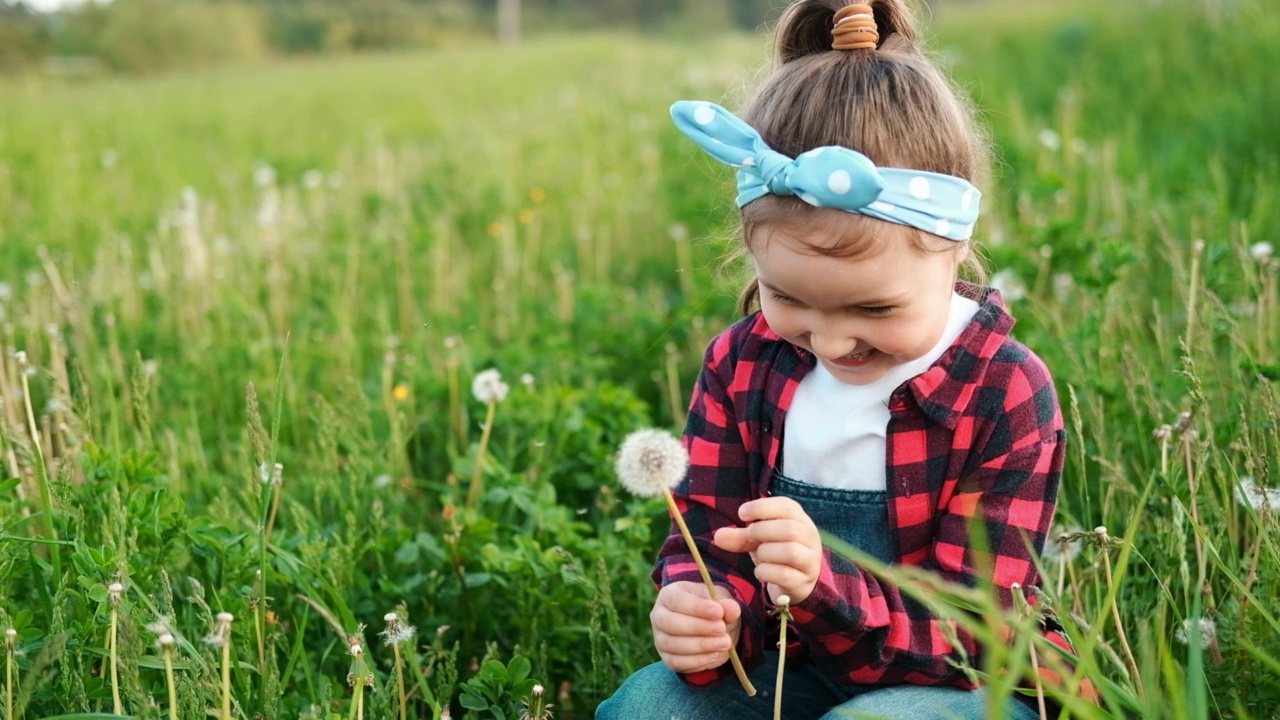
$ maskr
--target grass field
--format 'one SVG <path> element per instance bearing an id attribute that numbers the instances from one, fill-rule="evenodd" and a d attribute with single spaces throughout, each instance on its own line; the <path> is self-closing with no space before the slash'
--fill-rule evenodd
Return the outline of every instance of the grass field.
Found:
<path id="1" fill-rule="evenodd" d="M 327 59 L 83 84 L 0 79 L 0 625 L 7 630 L 0 717 L 273 718 L 400 717 L 402 671 L 409 717 L 517 717 L 538 682 L 556 717 L 583 718 L 633 670 L 655 659 L 647 617 L 654 593 L 647 573 L 667 525 L 664 508 L 617 492 L 611 457 L 625 433 L 651 424 L 678 430 L 705 343 L 735 317 L 736 272 L 721 267 L 734 228 L 729 179 L 671 128 L 666 109 L 675 98 L 706 98 L 736 105 L 767 55 L 764 37 L 663 38 L 605 35 L 538 38 L 519 48 Z M 931 22 L 934 49 L 983 110 L 999 154 L 977 240 L 1019 323 L 1015 333 L 1053 369 L 1071 436 L 1058 518 L 1066 540 L 1045 561 L 1045 586 L 1081 650 L 1077 674 L 1101 688 L 1106 709 L 1071 704 L 1071 717 L 1280 718 L 1280 395 L 1280 264 L 1270 246 L 1280 242 L 1280 92 L 1280 20 L 1259 0 L 1214 3 L 984 3 L 945 5 Z M 979 666 L 1001 689 L 1028 665 L 1024 645 L 994 652 Z M 511 393 L 489 408 L 471 396 L 472 377 L 489 367 L 500 371 Z M 384 614 L 394 611 L 419 630 L 410 642 L 383 644 Z"/>

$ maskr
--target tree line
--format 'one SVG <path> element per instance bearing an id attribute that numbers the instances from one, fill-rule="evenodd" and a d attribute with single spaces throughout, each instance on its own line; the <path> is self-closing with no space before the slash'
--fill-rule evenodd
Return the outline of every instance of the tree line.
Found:
<path id="1" fill-rule="evenodd" d="M 104 4 L 90 3 L 55 13 L 38 13 L 20 0 L 0 0 L 0 72 L 107 72 L 146 73 L 177 67 L 255 60 L 265 56 L 442 46 L 496 39 L 500 20 L 506 19 L 507 36 L 513 31 L 511 13 L 515 8 L 517 35 L 605 28 L 630 28 L 658 32 L 674 29 L 757 29 L 774 18 L 787 0 L 117 0 Z"/>

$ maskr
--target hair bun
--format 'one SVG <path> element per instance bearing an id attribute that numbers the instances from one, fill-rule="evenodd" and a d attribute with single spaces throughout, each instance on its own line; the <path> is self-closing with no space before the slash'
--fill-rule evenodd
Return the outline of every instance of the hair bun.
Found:
<path id="1" fill-rule="evenodd" d="M 847 0 L 799 0 L 789 6 L 780 19 L 776 31 L 776 58 L 781 63 L 787 63 L 808 55 L 829 52 L 833 50 L 863 49 L 900 50 L 914 48 L 917 38 L 917 31 L 911 14 L 903 0 L 866 0 L 852 3 Z M 874 38 L 875 45 L 867 45 L 866 35 Z M 857 17 L 870 14 L 871 18 Z"/>

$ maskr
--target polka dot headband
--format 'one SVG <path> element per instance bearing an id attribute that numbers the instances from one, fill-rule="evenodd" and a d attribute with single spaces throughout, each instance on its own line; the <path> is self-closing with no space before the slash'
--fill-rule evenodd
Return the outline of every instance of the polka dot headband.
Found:
<path id="1" fill-rule="evenodd" d="M 894 168 L 878 168 L 864 154 L 844 147 L 826 146 L 807 151 L 793 159 L 768 147 L 756 130 L 719 105 L 701 101 L 676 101 L 670 112 L 679 130 L 722 163 L 738 168 L 738 208 L 768 194 L 796 196 L 813 207 L 838 209 L 924 230 L 956 242 L 970 239 L 979 213 L 980 191 L 963 178 L 929 172 Z"/>

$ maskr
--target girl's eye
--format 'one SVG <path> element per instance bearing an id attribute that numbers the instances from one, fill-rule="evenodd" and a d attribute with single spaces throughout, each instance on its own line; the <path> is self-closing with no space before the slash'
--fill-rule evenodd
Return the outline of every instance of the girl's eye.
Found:
<path id="1" fill-rule="evenodd" d="M 786 304 L 796 304 L 797 302 L 794 298 L 777 292 L 773 292 L 772 297 L 775 301 Z"/>
<path id="2" fill-rule="evenodd" d="M 881 316 L 889 314 L 894 308 L 891 306 L 875 306 L 873 307 L 860 307 L 857 309 L 866 314 L 876 316 Z"/>

